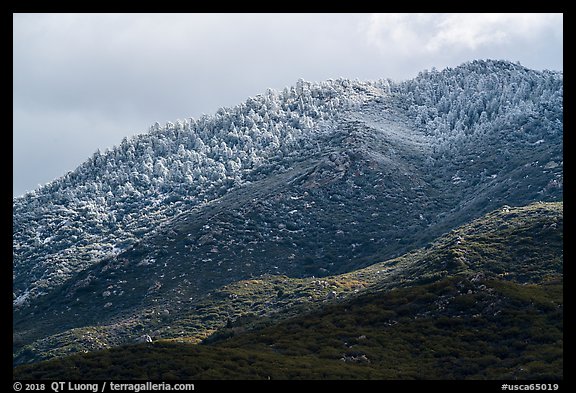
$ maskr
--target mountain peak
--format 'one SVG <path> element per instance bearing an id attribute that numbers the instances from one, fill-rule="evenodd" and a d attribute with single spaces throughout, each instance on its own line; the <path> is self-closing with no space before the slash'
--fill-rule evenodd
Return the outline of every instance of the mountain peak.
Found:
<path id="1" fill-rule="evenodd" d="M 415 79 L 396 84 L 388 80 L 362 82 L 343 79 L 314 83 L 301 80 L 280 92 L 269 90 L 234 107 L 219 109 L 214 115 L 152 126 L 147 133 L 124 139 L 118 147 L 95 154 L 75 170 L 37 190 L 13 200 L 13 296 L 15 329 L 34 338 L 96 323 L 108 323 L 145 312 L 164 299 L 174 299 L 174 311 L 190 306 L 211 291 L 237 281 L 269 274 L 301 278 L 342 274 L 423 247 L 447 232 L 504 205 L 518 206 L 540 201 L 562 201 L 563 182 L 563 89 L 561 73 L 538 72 L 507 62 L 489 61 L 472 62 L 440 72 L 423 72 Z M 29 326 L 31 316 L 44 307 L 60 316 L 57 320 L 48 320 L 40 331 Z M 90 307 L 102 311 L 90 314 Z"/>

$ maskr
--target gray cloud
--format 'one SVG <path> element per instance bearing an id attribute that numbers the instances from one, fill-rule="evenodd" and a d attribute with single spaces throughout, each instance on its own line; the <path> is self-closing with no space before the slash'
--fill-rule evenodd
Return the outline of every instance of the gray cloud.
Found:
<path id="1" fill-rule="evenodd" d="M 96 150 L 116 145 L 125 136 L 145 131 L 155 121 L 163 122 L 214 113 L 220 106 L 232 106 L 271 87 L 278 89 L 294 84 L 298 78 L 316 81 L 340 77 L 367 79 L 390 78 L 400 80 L 412 77 L 424 68 L 453 66 L 475 58 L 505 58 L 535 68 L 562 69 L 562 15 L 487 15 L 470 18 L 460 15 L 264 14 L 15 14 L 13 35 L 14 195 L 20 195 L 73 169 Z"/>

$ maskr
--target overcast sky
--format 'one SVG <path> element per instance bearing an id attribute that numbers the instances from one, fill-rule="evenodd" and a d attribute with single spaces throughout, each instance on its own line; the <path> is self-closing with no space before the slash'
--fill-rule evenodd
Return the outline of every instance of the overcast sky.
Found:
<path id="1" fill-rule="evenodd" d="M 387 78 L 399 81 L 411 78 L 424 69 L 453 67 L 472 59 L 507 59 L 535 69 L 563 70 L 563 14 L 13 14 L 13 196 L 19 196 L 74 169 L 96 151 L 115 146 L 125 137 L 144 132 L 156 121 L 162 123 L 213 113 L 221 106 L 233 106 L 270 88 L 280 90 L 295 83 L 299 77 L 313 82 L 340 77 L 364 80 Z"/>

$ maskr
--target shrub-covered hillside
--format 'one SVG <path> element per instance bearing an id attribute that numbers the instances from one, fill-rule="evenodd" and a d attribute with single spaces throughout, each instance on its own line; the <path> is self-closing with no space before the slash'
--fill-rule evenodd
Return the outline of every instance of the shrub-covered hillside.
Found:
<path id="1" fill-rule="evenodd" d="M 191 345 L 195 340 L 182 337 L 70 356 L 15 368 L 15 378 L 154 379 L 467 379 L 563 379 L 563 212 L 561 203 L 538 203 L 524 207 L 505 207 L 454 230 L 425 248 L 395 259 L 342 275 L 317 279 L 296 280 L 285 277 L 264 277 L 258 282 L 240 282 L 219 290 L 225 296 L 215 296 L 175 324 L 177 329 L 201 326 L 202 316 L 210 315 L 213 334 L 198 345 Z"/>

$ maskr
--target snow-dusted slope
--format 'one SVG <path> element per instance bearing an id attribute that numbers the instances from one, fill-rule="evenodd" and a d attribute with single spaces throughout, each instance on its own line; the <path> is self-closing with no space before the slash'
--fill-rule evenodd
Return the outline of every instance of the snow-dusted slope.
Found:
<path id="1" fill-rule="evenodd" d="M 562 138 L 562 73 L 537 72 L 507 62 L 477 61 L 442 71 L 423 72 L 416 79 L 398 84 L 385 80 L 369 82 L 342 80 L 313 83 L 302 81 L 282 92 L 269 91 L 233 108 L 222 108 L 212 116 L 152 126 L 148 133 L 124 140 L 117 148 L 93 156 L 74 171 L 13 202 L 14 228 L 13 232 L 14 304 L 20 308 L 39 295 L 45 294 L 96 263 L 128 251 L 160 227 L 170 228 L 172 218 L 194 212 L 201 215 L 202 209 L 231 192 L 263 180 L 263 185 L 275 183 L 274 177 L 283 174 L 312 194 L 328 200 L 340 194 L 344 205 L 359 196 L 349 190 L 360 190 L 366 206 L 377 202 L 382 211 L 370 210 L 376 225 L 371 237 L 386 255 L 395 255 L 412 244 L 391 232 L 402 227 L 401 216 L 412 233 L 431 233 L 409 239 L 424 241 L 435 233 L 452 227 L 496 204 L 561 199 L 563 179 Z M 352 252 L 335 270 L 350 268 L 361 263 Z M 347 234 L 353 226 L 366 224 L 352 220 L 339 230 Z M 325 260 L 341 252 L 325 244 Z M 294 273 L 307 274 L 300 261 L 294 260 Z M 268 262 L 258 261 L 264 272 Z M 314 221 L 300 220 L 313 228 Z M 318 275 L 318 267 L 308 271 Z"/>
<path id="2" fill-rule="evenodd" d="M 233 108 L 222 108 L 213 116 L 152 126 L 148 133 L 124 140 L 120 145 L 105 153 L 97 152 L 76 170 L 25 196 L 13 200 L 14 228 L 13 236 L 15 305 L 23 305 L 28 298 L 48 291 L 77 272 L 104 258 L 118 254 L 166 219 L 219 197 L 230 190 L 254 179 L 254 170 L 261 169 L 260 177 L 281 171 L 295 161 L 301 160 L 318 148 L 317 138 L 335 130 L 336 119 L 343 110 L 359 105 L 371 96 L 384 94 L 384 90 L 371 84 L 340 80 L 314 84 L 300 80 L 297 85 L 280 93 L 271 90 Z"/>

